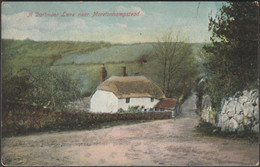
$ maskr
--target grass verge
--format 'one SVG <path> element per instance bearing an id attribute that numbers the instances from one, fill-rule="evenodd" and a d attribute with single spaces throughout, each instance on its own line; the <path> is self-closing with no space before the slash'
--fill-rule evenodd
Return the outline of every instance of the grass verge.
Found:
<path id="1" fill-rule="evenodd" d="M 195 131 L 199 133 L 197 134 L 200 136 L 207 136 L 223 138 L 229 139 L 240 140 L 244 140 L 248 141 L 252 143 L 257 142 L 259 142 L 259 134 L 251 131 L 232 132 L 222 131 L 221 130 L 219 127 L 216 127 L 211 124 L 201 120 L 199 124 L 196 126 Z"/>

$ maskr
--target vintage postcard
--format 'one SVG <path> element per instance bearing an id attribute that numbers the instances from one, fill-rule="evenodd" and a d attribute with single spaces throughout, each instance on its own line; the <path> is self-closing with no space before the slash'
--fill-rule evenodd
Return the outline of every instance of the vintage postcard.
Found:
<path id="1" fill-rule="evenodd" d="M 1 8 L 1 117 L 1 162 L 3 166 L 198 166 L 259 165 L 259 73 L 258 68 L 259 32 L 259 1 L 234 2 L 216 1 L 205 2 L 199 1 L 186 2 L 176 1 L 127 2 L 53 1 L 22 1 L 1 1 Z"/>

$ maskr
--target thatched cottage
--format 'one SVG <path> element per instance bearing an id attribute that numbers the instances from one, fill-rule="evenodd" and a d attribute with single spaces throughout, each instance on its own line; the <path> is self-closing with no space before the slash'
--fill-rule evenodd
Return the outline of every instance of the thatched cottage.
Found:
<path id="1" fill-rule="evenodd" d="M 122 68 L 122 76 L 113 76 L 106 80 L 103 79 L 106 73 L 104 66 L 101 70 L 101 81 L 103 81 L 97 88 L 91 97 L 90 106 L 90 112 L 116 113 L 120 108 L 124 110 L 128 110 L 128 107 L 135 106 L 144 106 L 145 109 L 152 109 L 161 99 L 166 98 L 160 87 L 145 77 L 143 76 L 126 76 L 125 67 Z"/>

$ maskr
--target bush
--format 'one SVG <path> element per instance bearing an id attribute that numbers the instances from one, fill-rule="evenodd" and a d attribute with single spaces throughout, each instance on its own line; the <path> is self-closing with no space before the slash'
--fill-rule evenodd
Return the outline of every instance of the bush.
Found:
<path id="1" fill-rule="evenodd" d="M 78 86 L 79 84 L 77 80 L 75 80 L 71 79 L 68 73 L 56 71 L 46 68 L 42 68 L 42 67 L 33 71 L 31 75 L 31 79 L 33 84 L 32 99 L 30 99 L 32 103 L 34 103 L 38 106 L 53 108 L 64 109 L 65 104 L 70 101 L 74 100 L 80 97 L 80 92 Z"/>
<path id="2" fill-rule="evenodd" d="M 27 134 L 34 132 L 53 131 L 72 130 L 93 129 L 100 128 L 104 124 L 109 124 L 116 121 L 116 122 L 120 121 L 126 124 L 130 121 L 158 120 L 159 119 L 170 119 L 172 114 L 171 112 L 159 112 L 137 113 L 113 113 L 115 114 L 107 113 L 94 113 L 82 112 L 78 113 L 65 111 L 60 113 L 58 110 L 44 109 L 44 108 L 27 105 L 19 105 L 8 106 L 3 114 L 3 124 L 2 131 L 4 137 L 9 136 L 13 136 Z"/>
<path id="3" fill-rule="evenodd" d="M 73 80 L 68 73 L 51 70 L 51 69 L 43 66 L 35 68 L 31 69 L 24 69 L 25 74 L 18 76 L 18 75 L 10 77 L 6 76 L 3 80 L 3 105 L 5 106 L 9 104 L 17 103 L 22 104 L 33 104 L 31 105 L 47 108 L 65 110 L 65 104 L 76 99 L 80 98 L 79 83 L 77 80 Z"/>
<path id="4" fill-rule="evenodd" d="M 30 93 L 30 89 L 32 88 L 32 84 L 29 81 L 29 76 L 20 76 L 22 77 L 16 76 L 4 76 L 2 79 L 2 102 L 3 106 L 9 105 L 7 104 L 10 103 L 15 103 L 25 101 L 28 96 Z"/>
<path id="5" fill-rule="evenodd" d="M 132 106 L 127 108 L 129 109 L 128 110 L 124 110 L 121 108 L 116 112 L 118 113 L 142 113 L 144 109 L 144 106 L 139 107 L 141 106 Z"/>

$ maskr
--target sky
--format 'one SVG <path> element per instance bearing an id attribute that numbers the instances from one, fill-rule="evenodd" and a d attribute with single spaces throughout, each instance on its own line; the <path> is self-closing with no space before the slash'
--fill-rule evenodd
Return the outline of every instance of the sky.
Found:
<path id="1" fill-rule="evenodd" d="M 215 16 L 216 12 L 221 8 L 223 2 L 201 2 L 197 1 L 187 2 L 111 2 L 81 2 L 83 1 L 71 2 L 67 1 L 65 2 L 6 2 L 2 3 L 2 11 L 1 15 L 2 19 L 2 38 L 7 39 L 15 39 L 19 40 L 30 39 L 37 41 L 102 41 L 114 43 L 132 43 L 153 42 L 160 41 L 165 33 L 170 32 L 174 34 L 179 34 L 185 42 L 209 42 L 211 34 L 208 30 L 209 16 Z M 138 16 L 93 16 L 94 12 L 103 13 L 133 13 Z M 86 15 L 81 16 L 82 13 Z"/>

